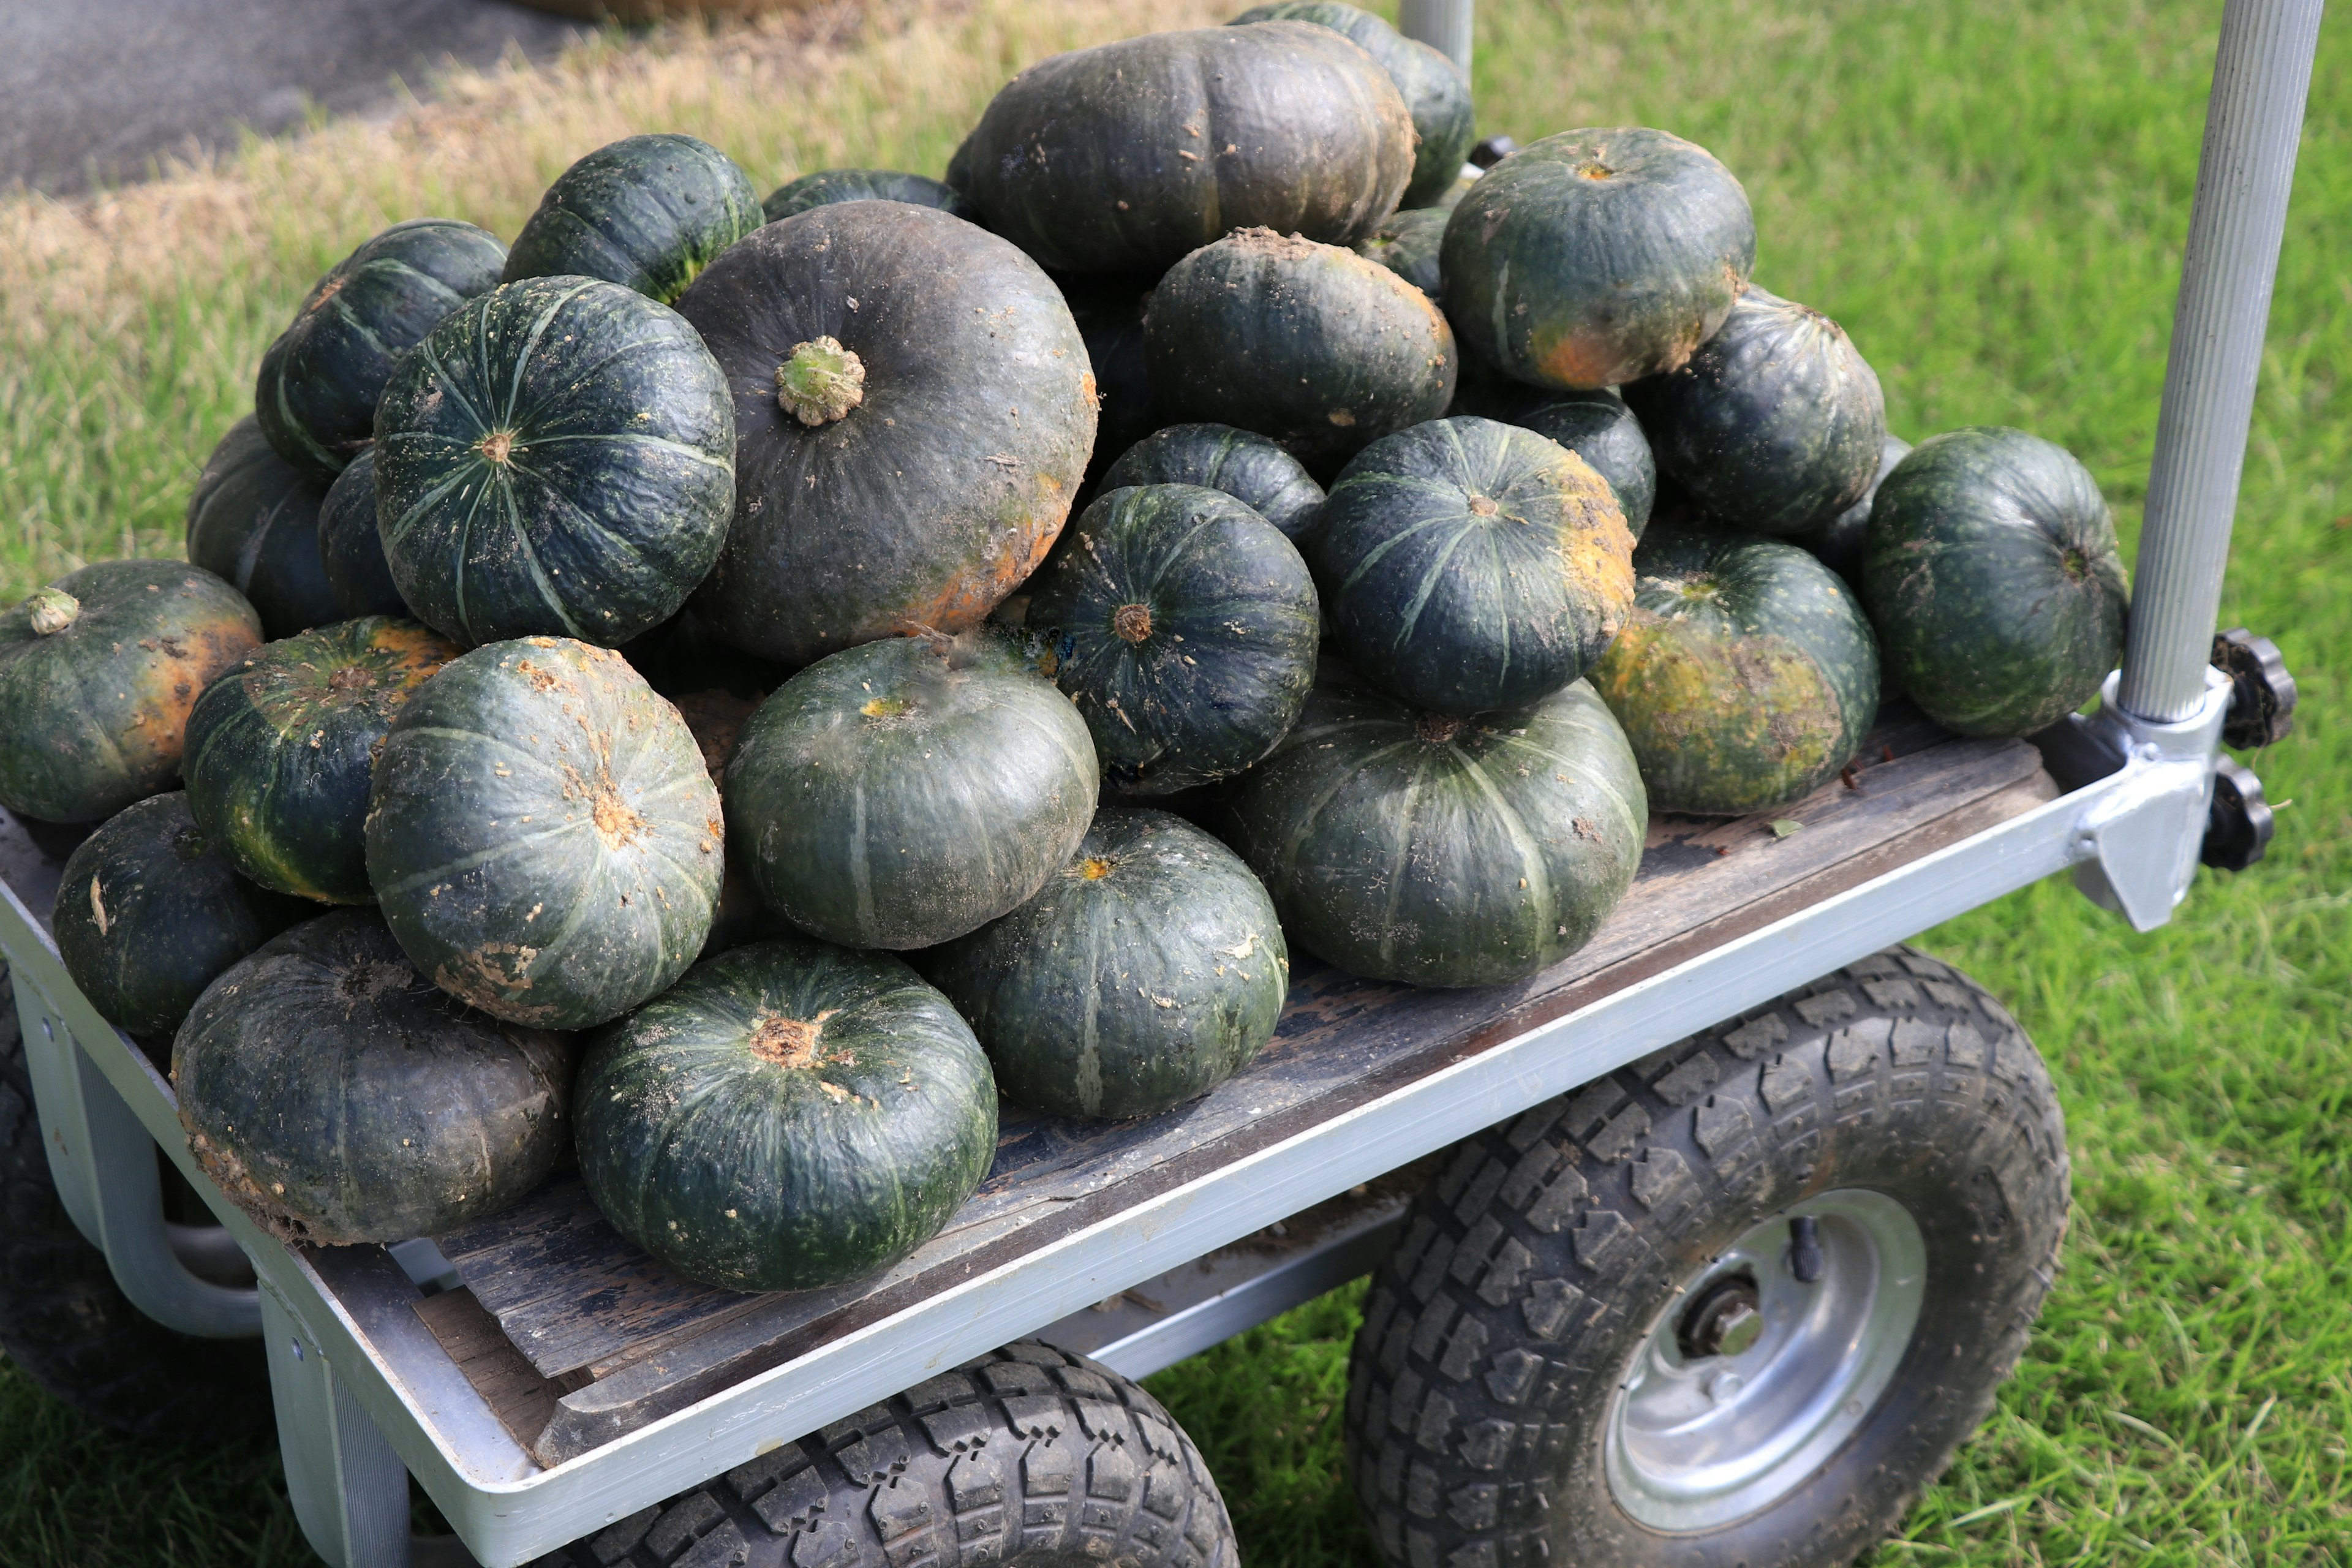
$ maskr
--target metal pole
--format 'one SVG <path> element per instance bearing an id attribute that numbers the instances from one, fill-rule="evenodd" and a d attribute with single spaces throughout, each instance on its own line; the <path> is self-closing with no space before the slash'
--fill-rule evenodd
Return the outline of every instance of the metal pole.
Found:
<path id="1" fill-rule="evenodd" d="M 1451 58 L 1467 79 L 1470 74 L 1473 51 L 1473 0 L 1402 0 L 1400 10 L 1400 29 L 1406 37 L 1427 44 Z"/>
<path id="2" fill-rule="evenodd" d="M 2127 714 L 2159 724 L 2182 721 L 2200 705 L 2286 210 L 2324 0 L 2228 0 L 2222 22 L 2149 482 L 2118 704 Z"/>

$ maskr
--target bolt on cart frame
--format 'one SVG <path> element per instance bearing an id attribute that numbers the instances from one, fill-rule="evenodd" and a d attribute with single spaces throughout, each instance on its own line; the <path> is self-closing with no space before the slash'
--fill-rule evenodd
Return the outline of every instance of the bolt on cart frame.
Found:
<path id="1" fill-rule="evenodd" d="M 1740 919 L 1690 925 L 1675 941 L 1623 939 L 1617 957 L 1503 997 L 1447 1000 L 1445 1047 L 1387 1079 L 1367 1068 L 1353 1093 L 1257 1105 L 1248 1073 L 1224 1102 L 1234 1118 L 1263 1117 L 1252 1139 L 1182 1148 L 1181 1128 L 1150 1149 L 1151 1179 L 1102 1187 L 1018 1247 L 1012 1228 L 915 1282 L 822 1302 L 781 1325 L 755 1299 L 707 1315 L 688 1344 L 667 1319 L 649 1331 L 654 1352 L 607 1355 L 606 1382 L 489 1336 L 549 1425 L 535 1440 L 425 1310 L 436 1285 L 492 1286 L 426 1241 L 383 1248 L 290 1249 L 260 1232 L 212 1188 L 187 1153 L 169 1083 L 68 980 L 46 928 L 58 863 L 0 817 L 0 943 L 13 973 L 43 1135 L 60 1200 L 136 1307 L 194 1336 L 265 1338 L 289 1491 L 307 1539 L 336 1568 L 394 1568 L 409 1561 L 407 1477 L 415 1475 L 477 1558 L 492 1568 L 525 1562 L 1008 1341 L 1033 1333 L 1140 1377 L 1366 1270 L 1384 1246 L 1402 1202 L 1391 1194 L 1329 1204 L 1452 1142 L 1881 948 L 2061 869 L 2143 931 L 2168 921 L 2204 850 L 2217 789 L 2259 818 L 2259 784 L 2219 753 L 2233 683 L 2208 662 L 2322 0 L 2227 0 L 2147 495 L 2127 649 L 2096 714 L 2037 736 L 2032 779 L 1994 768 L 1966 804 L 1920 803 L 1866 853 L 1785 876 Z M 153 1149 L 161 1146 L 251 1262 L 255 1288 L 215 1284 L 220 1233 L 166 1223 Z M 1403 28 L 1468 66 L 1472 0 L 1403 0 Z M 1327 1033 L 1364 1026 L 1326 995 L 1292 1003 L 1340 1019 Z M 1288 1246 L 1235 1250 L 1243 1237 L 1288 1232 Z M 682 1380 L 668 1364 L 699 1357 L 708 1374 Z M 527 1311 L 499 1317 L 511 1338 Z"/>

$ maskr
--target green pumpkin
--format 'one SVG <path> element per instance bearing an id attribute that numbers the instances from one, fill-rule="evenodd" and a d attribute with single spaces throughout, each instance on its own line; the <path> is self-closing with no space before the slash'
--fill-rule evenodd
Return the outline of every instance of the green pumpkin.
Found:
<path id="1" fill-rule="evenodd" d="M 1127 447 L 1101 477 L 1104 490 L 1139 485 L 1193 485 L 1220 490 L 1248 506 L 1296 544 L 1303 540 L 1318 517 L 1325 493 L 1294 456 L 1268 437 L 1218 423 L 1173 425 L 1154 432 Z"/>
<path id="2" fill-rule="evenodd" d="M 319 512 L 318 542 L 326 579 L 341 617 L 377 616 L 408 617 L 409 612 L 392 576 L 378 531 L 373 448 L 358 453 L 328 490 Z"/>
<path id="3" fill-rule="evenodd" d="M 1047 267 L 1066 272 L 1155 274 L 1233 230 L 1255 226 L 1344 247 L 1367 234 L 1396 207 L 1413 174 L 1413 121 L 1390 77 L 1358 46 L 1327 27 L 1286 21 L 1155 33 L 1052 57 L 1020 72 L 996 95 L 950 166 L 950 176 L 992 227 Z"/>
<path id="4" fill-rule="evenodd" d="M 1526 383 L 1566 390 L 1614 385 L 1676 370 L 1721 327 L 1753 268 L 1757 237 L 1747 197 L 1738 180 L 1706 151 L 1664 132 L 1623 128 L 1572 131 L 1544 138 L 1512 154 L 1475 183 L 1452 211 L 1441 255 L 1445 308 L 1470 351 Z"/>
<path id="5" fill-rule="evenodd" d="M 205 689 L 188 720 L 184 766 L 189 806 L 204 834 L 240 873 L 275 891 L 331 903 L 373 903 L 362 836 L 374 755 L 393 719 L 421 685 L 460 650 L 414 622 L 376 616 L 352 620 L 266 646 Z"/>
<path id="6" fill-rule="evenodd" d="M 1853 585 L 1861 584 L 1863 553 L 1874 501 L 1885 479 L 1913 448 L 1912 444 L 1890 434 L 1884 440 L 1875 476 L 1861 498 L 1830 522 L 1792 538 L 1790 542 L 1807 549 Z"/>
<path id="7" fill-rule="evenodd" d="M 1635 607 L 1592 675 L 1592 685 L 1623 726 L 1654 809 L 1692 815 L 1740 816 L 1792 805 L 1835 777 L 1854 758 L 1875 715 L 1881 681 L 1875 637 L 1850 587 L 1809 553 L 1787 543 L 1727 530 L 1665 528 L 1646 538 L 1636 558 Z"/>
<path id="8" fill-rule="evenodd" d="M 428 985 L 373 911 L 340 910 L 300 924 L 273 939 L 217 979 L 191 1010 L 174 1042 L 172 1074 L 192 1152 L 226 1196 L 270 1234 L 299 1245 L 387 1243 L 438 1235 L 515 1205 L 550 1175 L 571 1142 L 567 1102 L 574 1057 L 565 1039 L 499 1024 Z"/>
<path id="9" fill-rule="evenodd" d="M 1895 679 L 1929 718 L 1963 735 L 2016 736 L 2044 728 L 2089 701 L 2123 655 L 2129 591 L 2110 511 L 2091 473 L 2062 447 L 2014 428 L 1968 427 L 1931 437 L 1900 460 L 1875 494 L 1864 552 L 1862 594 Z"/>
<path id="10" fill-rule="evenodd" d="M 1349 466 L 1330 492 L 1308 553 L 1333 639 L 1365 679 L 1412 705 L 1460 715 L 1529 706 L 1582 676 L 1614 637 L 1633 602 L 1632 538 L 1610 487 L 1591 466 L 1556 443 L 1517 426 L 1467 416 L 1428 423 L 1376 443 Z"/>
<path id="11" fill-rule="evenodd" d="M 846 946 L 903 950 L 924 947 L 964 934 L 1027 900 L 1076 847 L 1097 806 L 1099 769 L 1085 722 L 1064 696 L 985 631 L 953 641 L 894 639 L 848 648 L 803 670 L 772 694 L 745 726 L 726 776 L 727 817 L 734 848 L 765 902 L 803 931 Z"/>
<path id="12" fill-rule="evenodd" d="M 1152 432 L 1157 423 L 1144 348 L 1143 316 L 1156 279 L 1128 277 L 1057 279 L 1057 283 L 1081 334 L 1097 384 L 1097 429 L 1085 478 L 1089 486 L 1100 486 L 1111 460 Z"/>
<path id="13" fill-rule="evenodd" d="M 57 822 L 100 822 L 136 800 L 169 788 L 179 773 L 187 715 L 205 687 L 258 647 L 262 630 L 251 605 L 220 577 L 176 561 L 131 560 L 95 563 L 70 574 L 0 615 L 0 804 L 20 816 Z"/>
<path id="14" fill-rule="evenodd" d="M 719 638 L 747 652 L 797 667 L 858 642 L 925 631 L 952 634 L 978 625 L 1041 561 L 1064 524 L 1095 438 L 1094 384 L 1084 343 L 1063 298 L 1043 271 L 1005 240 L 934 209 L 886 200 L 824 205 L 765 227 L 715 263 L 679 305 L 718 358 L 735 399 L 737 491 L 734 526 L 698 604 Z"/>
<path id="15" fill-rule="evenodd" d="M 364 837 L 367 870 L 387 923 L 419 969 L 444 989 L 501 1019 L 549 1028 L 581 1029 L 615 1017 L 668 985 L 691 963 L 707 936 L 722 880 L 724 829 L 718 797 L 695 740 L 677 712 L 615 653 L 568 639 L 527 638 L 478 648 L 446 664 L 394 718 L 374 770 Z"/>
<path id="16" fill-rule="evenodd" d="M 991 1066 L 963 1018 L 900 960 L 793 937 L 740 947 L 698 966 L 671 990 L 598 1036 L 582 1063 L 578 1143 L 583 1175 L 600 1210 L 617 1231 L 681 1274 L 735 1291 L 802 1289 L 857 1280 L 893 1266 L 937 1234 L 990 1170 L 999 1124 Z"/>
<path id="17" fill-rule="evenodd" d="M 138 801 L 109 819 L 73 850 L 63 868 L 51 914 L 52 933 L 68 974 L 103 1018 L 133 1035 L 171 1035 L 212 980 L 286 927 L 315 911 L 243 879 L 194 823 L 185 795 L 174 792 Z"/>
<path id="18" fill-rule="evenodd" d="M 1616 393 L 1602 389 L 1588 392 L 1544 395 L 1534 405 L 1506 418 L 1506 422 L 1537 432 L 1579 456 L 1608 482 L 1633 536 L 1638 542 L 1651 519 L 1658 489 L 1658 471 L 1643 425 Z"/>
<path id="19" fill-rule="evenodd" d="M 448 315 L 497 285 L 508 254 L 494 236 L 469 224 L 445 218 L 421 218 L 397 224 L 369 239 L 321 277 L 262 359 L 255 397 L 260 430 L 283 460 L 310 474 L 331 479 L 372 440 L 376 405 L 396 360 Z"/>
<path id="20" fill-rule="evenodd" d="M 1150 1115 L 1205 1093 L 1250 1062 L 1273 1035 L 1289 989 L 1286 949 L 1272 900 L 1244 863 L 1211 835 L 1165 812 L 1107 807 L 1099 813 L 1076 853 L 1030 900 L 977 932 L 922 954 L 918 963 L 971 1024 L 989 1053 L 1001 1090 L 1015 1100 L 1058 1116 L 1114 1119 Z"/>
<path id="21" fill-rule="evenodd" d="M 1450 58 L 1426 43 L 1405 37 L 1385 20 L 1343 0 L 1276 0 L 1244 11 L 1231 25 L 1285 20 L 1307 22 L 1337 30 L 1369 53 L 1392 80 L 1406 106 L 1414 129 L 1416 148 L 1412 175 L 1399 203 L 1403 208 L 1423 208 L 1444 198 L 1458 179 L 1477 135 L 1470 84 Z"/>
<path id="22" fill-rule="evenodd" d="M 235 423 L 205 463 L 191 498 L 186 517 L 185 548 L 188 561 L 230 584 L 252 604 L 268 637 L 287 637 L 342 617 L 324 569 L 320 531 L 326 482 L 292 468 L 272 449 L 253 416 Z"/>
<path id="23" fill-rule="evenodd" d="M 1628 889 L 1640 861 L 1649 816 L 1642 782 L 1622 729 L 1581 680 L 1528 708 L 1469 721 L 1403 707 L 1336 672 L 1327 672 L 1298 724 L 1274 755 L 1237 783 L 1229 804 L 1230 839 L 1267 887 L 1292 944 L 1362 977 L 1444 987 L 1496 984 L 1528 977 L 1584 945 Z"/>
<path id="24" fill-rule="evenodd" d="M 613 283 L 562 276 L 505 285 L 449 318 L 400 363 L 379 408 L 375 458 L 379 535 L 397 591 L 421 621 L 469 646 L 539 633 L 617 646 L 673 616 L 718 559 L 734 502 L 734 420 L 723 373 L 679 314 Z"/>
<path id="25" fill-rule="evenodd" d="M 1156 405 L 1171 421 L 1216 421 L 1268 435 L 1314 469 L 1328 471 L 1381 436 L 1440 416 L 1453 396 L 1456 363 L 1453 335 L 1444 316 L 1426 295 L 1387 268 L 1349 250 L 1255 228 L 1241 230 L 1196 251 L 1171 268 L 1153 293 L 1145 321 L 1146 359 Z"/>
<path id="26" fill-rule="evenodd" d="M 586 277 L 618 284 L 665 305 L 675 302 L 716 256 L 765 222 L 755 188 L 746 174 L 717 148 L 687 134 L 660 133 L 627 137 L 582 157 L 552 183 L 515 241 L 501 275 L 504 282 L 560 276 Z"/>
<path id="27" fill-rule="evenodd" d="M 801 175 L 775 190 L 761 205 L 765 221 L 776 222 L 814 205 L 868 199 L 891 200 L 936 208 L 968 221 L 976 219 L 976 212 L 956 190 L 942 182 L 918 174 L 885 170 L 846 168 L 822 170 Z"/>
<path id="28" fill-rule="evenodd" d="M 1357 252 L 1391 269 L 1433 300 L 1441 298 L 1441 247 L 1450 208 L 1415 207 L 1394 213 L 1370 235 L 1354 244 Z"/>

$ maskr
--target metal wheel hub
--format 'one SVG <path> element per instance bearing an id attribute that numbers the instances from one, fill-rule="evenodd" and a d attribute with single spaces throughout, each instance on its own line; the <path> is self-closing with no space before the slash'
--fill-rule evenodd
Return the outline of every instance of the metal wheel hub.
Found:
<path id="1" fill-rule="evenodd" d="M 1634 1521 L 1659 1531 L 1716 1529 L 1768 1507 L 1801 1485 L 1855 1432 L 1881 1396 L 1912 1340 L 1924 1294 L 1926 1253 L 1918 1225 L 1897 1201 L 1872 1190 L 1843 1189 L 1816 1195 L 1759 1225 L 1685 1281 L 1633 1355 L 1612 1395 L 1604 1435 L 1604 1468 L 1615 1501 Z M 1811 1220 L 1792 1237 L 1792 1220 Z"/>

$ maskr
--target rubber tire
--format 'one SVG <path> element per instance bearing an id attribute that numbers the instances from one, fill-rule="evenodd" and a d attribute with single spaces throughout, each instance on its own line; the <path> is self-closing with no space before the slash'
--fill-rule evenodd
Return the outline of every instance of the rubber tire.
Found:
<path id="1" fill-rule="evenodd" d="M 1345 1426 L 1352 1479 L 1384 1558 L 1414 1568 L 1508 1568 L 1548 1562 L 1584 1568 L 1810 1568 L 1848 1563 L 1895 1524 L 1989 1412 L 2052 1283 L 2067 1214 L 2068 1170 L 2061 1113 L 2044 1065 L 2011 1017 L 1990 994 L 1942 963 L 1898 946 L 1468 1139 L 1414 1204 L 1398 1247 L 1375 1277 L 1352 1354 Z M 1910 1348 L 1863 1426 L 1811 1478 L 1774 1503 L 1716 1530 L 1664 1535 L 1640 1525 L 1616 1507 L 1600 1458 L 1614 1383 L 1680 1283 L 1753 1225 L 1809 1194 L 1871 1187 L 1901 1200 L 1922 1228 L 1930 1262 L 1924 1306 Z"/>
<path id="2" fill-rule="evenodd" d="M 169 1331 L 137 1311 L 115 1285 L 104 1255 L 83 1239 L 57 1196 L 38 1129 L 11 978 L 0 968 L 0 1352 L 47 1393 L 112 1428 L 145 1441 L 206 1443 L 268 1436 L 275 1431 L 264 1353 L 260 1342 L 202 1339 Z"/>
<path id="3" fill-rule="evenodd" d="M 627 1518 L 539 1562 L 533 1568 L 1238 1568 L 1238 1551 L 1226 1510 L 1196 1447 L 1140 1386 L 1084 1358 L 1025 1341 L 1007 1346 L 738 1468 L 713 1482 Z"/>

